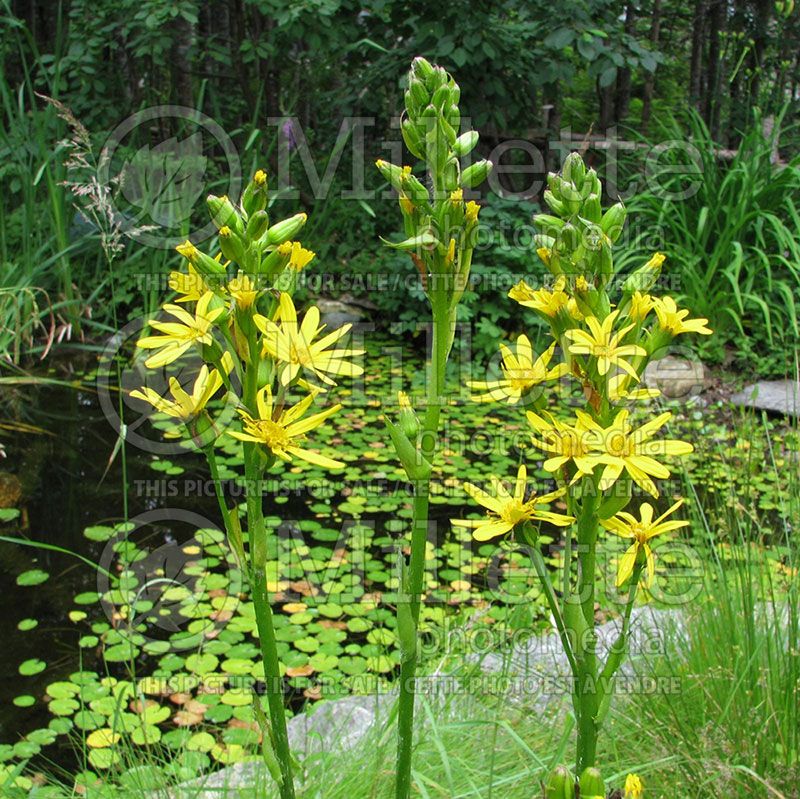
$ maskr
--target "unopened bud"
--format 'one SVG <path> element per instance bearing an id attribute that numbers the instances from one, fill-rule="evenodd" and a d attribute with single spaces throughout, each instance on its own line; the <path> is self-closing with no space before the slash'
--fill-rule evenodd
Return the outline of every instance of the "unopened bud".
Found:
<path id="1" fill-rule="evenodd" d="M 267 245 L 279 245 L 293 238 L 300 231 L 307 221 L 307 213 L 298 213 L 291 217 L 275 224 L 274 226 L 270 227 L 267 233 Z"/>
<path id="2" fill-rule="evenodd" d="M 486 180 L 493 166 L 492 162 L 484 159 L 471 165 L 464 170 L 461 175 L 461 184 L 466 188 L 473 188 L 479 185 Z"/>

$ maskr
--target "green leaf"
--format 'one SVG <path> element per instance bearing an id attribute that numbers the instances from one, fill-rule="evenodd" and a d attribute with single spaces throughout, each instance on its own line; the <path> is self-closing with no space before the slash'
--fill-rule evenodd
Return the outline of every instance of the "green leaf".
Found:
<path id="1" fill-rule="evenodd" d="M 42 672 L 46 667 L 46 662 L 36 658 L 24 661 L 18 668 L 19 673 L 24 676 L 33 676 Z"/>
<path id="2" fill-rule="evenodd" d="M 46 572 L 40 569 L 33 569 L 21 573 L 16 579 L 17 585 L 27 587 L 41 584 L 48 580 L 50 575 Z"/>

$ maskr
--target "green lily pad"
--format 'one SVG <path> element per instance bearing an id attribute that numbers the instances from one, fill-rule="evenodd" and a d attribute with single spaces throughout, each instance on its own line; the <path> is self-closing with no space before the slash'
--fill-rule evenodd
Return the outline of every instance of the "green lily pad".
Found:
<path id="1" fill-rule="evenodd" d="M 32 569 L 19 574 L 16 579 L 17 586 L 36 586 L 48 580 L 50 575 L 46 572 L 40 569 Z"/>

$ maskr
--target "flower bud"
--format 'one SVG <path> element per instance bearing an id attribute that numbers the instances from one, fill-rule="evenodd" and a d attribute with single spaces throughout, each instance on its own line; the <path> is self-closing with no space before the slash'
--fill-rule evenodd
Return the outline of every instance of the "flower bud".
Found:
<path id="1" fill-rule="evenodd" d="M 423 57 L 417 57 L 412 61 L 411 68 L 411 74 L 426 84 L 434 75 L 434 67 Z"/>
<path id="2" fill-rule="evenodd" d="M 413 441 L 415 440 L 421 428 L 419 419 L 414 411 L 409 398 L 405 392 L 401 391 L 398 394 L 399 415 L 398 420 L 398 425 L 403 434 Z"/>
<path id="3" fill-rule="evenodd" d="M 460 127 L 461 121 L 461 117 L 458 105 L 452 104 L 449 109 L 446 109 L 445 116 L 446 120 L 456 132 Z"/>
<path id="4" fill-rule="evenodd" d="M 468 131 L 457 138 L 452 148 L 455 155 L 459 157 L 463 157 L 473 150 L 477 144 L 479 139 L 478 131 Z"/>
<path id="5" fill-rule="evenodd" d="M 392 164 L 381 159 L 376 160 L 376 166 L 384 178 L 395 190 L 400 191 L 403 186 L 403 178 L 411 173 L 411 167 L 407 166 L 402 167 Z"/>
<path id="6" fill-rule="evenodd" d="M 176 249 L 179 253 L 189 260 L 201 275 L 211 277 L 226 275 L 226 269 L 220 262 L 200 251 L 188 240 L 182 244 L 177 246 Z"/>
<path id="7" fill-rule="evenodd" d="M 424 158 L 424 148 L 423 139 L 416 127 L 409 119 L 405 119 L 401 125 L 401 134 L 408 150 L 416 157 L 420 159 Z"/>
<path id="8" fill-rule="evenodd" d="M 423 81 L 413 77 L 409 81 L 409 91 L 411 103 L 417 111 L 425 107 L 430 101 L 430 95 L 426 89 Z M 407 101 L 407 107 L 410 105 Z"/>
<path id="9" fill-rule="evenodd" d="M 546 204 L 556 215 L 563 217 L 568 215 L 567 209 L 565 205 L 561 200 L 557 198 L 552 190 L 549 189 L 544 192 L 543 197 Z"/>
<path id="10" fill-rule="evenodd" d="M 214 195 L 208 195 L 207 200 L 207 205 L 212 218 L 218 229 L 226 226 L 239 235 L 244 235 L 244 224 L 240 215 L 228 197 L 226 196 L 219 197 Z"/>
<path id="11" fill-rule="evenodd" d="M 233 261 L 241 265 L 244 259 L 244 247 L 240 238 L 227 226 L 222 226 L 219 231 L 219 243 L 223 256 L 228 260 Z"/>
<path id="12" fill-rule="evenodd" d="M 601 776 L 600 772 L 597 768 L 589 767 L 584 770 L 579 780 L 580 795 L 581 799 L 604 799 L 606 794 L 604 781 Z"/>
<path id="13" fill-rule="evenodd" d="M 287 219 L 281 221 L 270 227 L 267 233 L 267 245 L 279 245 L 293 238 L 300 231 L 307 221 L 307 213 L 298 213 Z"/>
<path id="14" fill-rule="evenodd" d="M 250 216 L 247 224 L 246 233 L 246 237 L 251 241 L 258 241 L 264 234 L 268 228 L 269 224 L 269 218 L 268 213 L 264 210 L 259 210 Z"/>
<path id="15" fill-rule="evenodd" d="M 577 214 L 581 211 L 582 203 L 582 198 L 580 193 L 570 182 L 563 181 L 561 185 L 562 201 L 569 214 Z"/>
<path id="16" fill-rule="evenodd" d="M 590 222 L 597 224 L 601 222 L 602 212 L 599 196 L 595 194 L 592 194 L 583 201 L 583 205 L 581 211 L 581 215 Z"/>
<path id="17" fill-rule="evenodd" d="M 619 238 L 623 229 L 627 213 L 625 206 L 621 203 L 617 203 L 605 211 L 600 221 L 600 224 L 603 231 L 610 239 L 614 244 Z"/>
<path id="18" fill-rule="evenodd" d="M 586 168 L 583 160 L 580 154 L 576 152 L 572 152 L 566 157 L 562 171 L 564 179 L 571 182 L 574 186 L 579 187 L 583 184 L 584 177 L 586 172 Z"/>
<path id="19" fill-rule="evenodd" d="M 403 192 L 408 195 L 416 205 L 429 199 L 428 191 L 421 181 L 409 171 L 403 175 L 401 185 Z"/>
<path id="20" fill-rule="evenodd" d="M 545 795 L 546 799 L 575 799 L 575 782 L 568 768 L 563 765 L 558 765 L 551 773 L 547 781 L 545 788 Z"/>
<path id="21" fill-rule="evenodd" d="M 242 196 L 241 205 L 245 213 L 248 217 L 265 208 L 266 204 L 268 184 L 267 181 L 267 175 L 264 170 L 258 169 L 254 175 L 253 178 L 247 186 Z"/>
<path id="22" fill-rule="evenodd" d="M 487 178 L 493 166 L 492 162 L 484 159 L 473 164 L 467 167 L 461 174 L 461 184 L 466 188 L 473 188 L 484 182 Z"/>
<path id="23" fill-rule="evenodd" d="M 632 294 L 636 291 L 644 293 L 650 290 L 656 283 L 660 275 L 665 256 L 661 253 L 655 253 L 647 263 L 635 271 L 628 277 L 623 285 L 623 291 Z"/>
<path id="24" fill-rule="evenodd" d="M 445 85 L 441 85 L 434 93 L 431 99 L 431 104 L 439 111 L 443 111 L 446 103 L 449 108 L 450 103 L 451 91 L 449 86 Z"/>

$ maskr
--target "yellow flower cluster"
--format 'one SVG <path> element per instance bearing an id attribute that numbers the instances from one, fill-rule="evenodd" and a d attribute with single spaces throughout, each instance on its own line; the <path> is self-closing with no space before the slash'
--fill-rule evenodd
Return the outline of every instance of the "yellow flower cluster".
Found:
<path id="1" fill-rule="evenodd" d="M 209 210 L 219 229 L 220 252 L 213 258 L 188 241 L 176 247 L 187 263 L 187 272 L 171 272 L 169 284 L 179 297 L 162 307 L 170 319 L 150 321 L 154 333 L 140 339 L 137 346 L 151 352 L 144 365 L 152 370 L 167 367 L 192 352 L 204 362 L 187 393 L 174 376 L 168 379 L 169 398 L 146 386 L 130 395 L 190 427 L 194 435 L 199 420 L 209 421 L 207 405 L 222 387 L 236 393 L 243 430 L 229 433 L 235 438 L 264 447 L 269 460 L 290 460 L 293 456 L 327 468 L 341 468 L 342 463 L 300 446 L 305 436 L 341 408 L 337 405 L 306 417 L 317 396 L 336 385 L 334 378 L 359 376 L 364 370 L 353 359 L 363 355 L 363 350 L 341 347 L 341 341 L 350 333 L 351 324 L 327 333 L 318 308 L 310 305 L 300 323 L 292 297 L 296 276 L 316 255 L 293 239 L 307 219 L 303 213 L 270 226 L 265 210 L 267 183 L 264 171 L 257 171 L 237 207 L 226 197 L 208 197 Z M 288 395 L 298 388 L 305 396 L 287 408 Z M 200 427 L 215 430 L 208 422 Z"/>
<path id="2" fill-rule="evenodd" d="M 553 341 L 538 355 L 525 334 L 519 335 L 514 346 L 500 343 L 500 374 L 495 380 L 467 381 L 473 401 L 520 404 L 525 408 L 533 446 L 544 454 L 544 466 L 562 489 L 525 500 L 524 484 L 517 480 L 515 492 L 509 495 L 493 477 L 494 497 L 467 483 L 463 489 L 490 512 L 487 520 L 461 520 L 453 523 L 474 528 L 479 540 L 509 532 L 522 522 L 545 521 L 562 525 L 571 517 L 563 514 L 554 519 L 534 509 L 563 495 L 580 481 L 589 479 L 603 498 L 622 495 L 622 508 L 630 499 L 632 483 L 654 497 L 660 496 L 655 482 L 672 474 L 662 459 L 692 453 L 691 443 L 656 437 L 671 416 L 663 412 L 637 426 L 631 420 L 630 403 L 659 397 L 658 390 L 638 386 L 648 361 L 677 335 L 688 333 L 711 334 L 704 319 L 689 319 L 689 310 L 679 309 L 673 298 L 650 295 L 666 256 L 658 252 L 626 281 L 617 305 L 612 305 L 606 288 L 610 261 L 598 256 L 596 273 L 589 269 L 581 240 L 564 232 L 583 216 L 570 211 L 566 203 L 550 197 L 553 209 L 562 219 L 546 216 L 547 227 L 563 233 L 562 239 L 542 236 L 537 252 L 544 265 L 556 273 L 553 285 L 533 288 L 522 280 L 509 291 L 509 296 L 547 322 Z M 562 379 L 576 380 L 582 388 L 587 405 L 568 421 L 547 410 L 547 387 Z M 619 576 L 628 580 L 640 551 L 652 577 L 653 564 L 647 536 L 635 534 L 632 547 L 622 559 Z M 625 212 L 616 206 L 595 219 L 596 239 L 609 245 L 613 242 L 605 232 L 607 216 L 620 228 Z M 625 513 L 603 525 L 618 535 L 632 517 Z M 651 525 L 658 532 L 683 526 L 683 522 L 663 522 L 663 516 Z M 640 509 L 642 524 L 649 529 L 653 508 L 644 502 Z M 584 268 L 582 272 L 559 273 L 555 270 L 573 262 Z M 574 167 L 586 182 L 596 180 L 591 174 Z M 558 350 L 562 359 L 555 366 L 551 364 Z"/>

